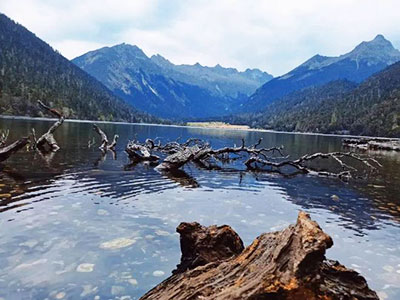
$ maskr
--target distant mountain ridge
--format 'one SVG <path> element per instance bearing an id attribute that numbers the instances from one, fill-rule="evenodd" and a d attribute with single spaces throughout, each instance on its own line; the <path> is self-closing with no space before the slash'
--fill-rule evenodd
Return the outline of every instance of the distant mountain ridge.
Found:
<path id="1" fill-rule="evenodd" d="M 150 58 L 153 61 L 165 70 L 165 75 L 172 77 L 176 80 L 195 85 L 208 89 L 213 94 L 221 96 L 227 96 L 235 98 L 239 97 L 242 95 L 251 95 L 260 86 L 273 78 L 273 76 L 258 69 L 246 69 L 245 71 L 241 72 L 234 68 L 224 68 L 218 64 L 214 67 L 203 66 L 198 63 L 191 65 L 184 64 L 180 65 L 175 65 L 160 55 L 154 55 Z"/>
<path id="2" fill-rule="evenodd" d="M 137 111 L 131 106 L 115 96 L 100 82 L 77 67 L 24 27 L 16 23 L 3 14 L 0 14 L 0 114 L 10 115 L 43 116 L 42 112 L 37 104 L 38 98 L 55 108 L 61 109 L 67 118 L 113 121 L 144 122 L 159 122 L 158 119 Z"/>
<path id="3" fill-rule="evenodd" d="M 231 117 L 228 121 L 239 124 L 247 124 L 255 127 L 286 131 L 330 133 L 344 133 L 358 135 L 400 137 L 400 62 L 397 62 L 358 84 L 345 80 L 333 81 L 323 85 L 309 87 L 302 90 L 293 92 L 271 103 L 261 112 L 243 114 Z"/>
<path id="4" fill-rule="evenodd" d="M 158 116 L 180 120 L 224 115 L 234 112 L 240 105 L 259 86 L 273 77 L 269 74 L 256 70 L 248 70 L 240 72 L 232 68 L 224 68 L 218 65 L 214 67 L 204 67 L 199 64 L 192 65 L 174 65 L 159 54 L 148 58 L 141 49 L 136 46 L 121 44 L 111 47 L 105 47 L 88 53 L 71 60 L 78 66 L 99 80 L 117 95 L 121 97 L 136 107 Z"/>
<path id="5" fill-rule="evenodd" d="M 377 35 L 372 41 L 367 42 L 363 42 L 356 47 L 349 53 L 336 57 L 329 57 L 316 55 L 288 73 L 282 76 L 274 78 L 259 88 L 249 99 L 243 106 L 243 111 L 255 112 L 263 109 L 270 103 L 295 91 L 303 89 L 312 86 L 322 85 L 331 81 L 344 79 L 354 82 L 359 83 L 375 73 L 400 60 L 400 51 L 394 48 L 392 44 L 381 35 Z"/>

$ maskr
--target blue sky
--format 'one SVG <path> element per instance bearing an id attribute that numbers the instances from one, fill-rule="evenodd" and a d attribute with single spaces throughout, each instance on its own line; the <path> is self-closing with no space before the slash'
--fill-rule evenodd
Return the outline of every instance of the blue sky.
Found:
<path id="1" fill-rule="evenodd" d="M 175 63 L 198 63 L 211 66 L 218 64 L 227 67 L 235 67 L 241 70 L 248 68 L 259 68 L 269 72 L 276 76 L 286 73 L 315 54 L 336 56 L 352 50 L 361 41 L 373 39 L 378 33 L 382 34 L 393 43 L 396 48 L 400 48 L 400 0 L 281 0 L 277 1 L 261 0 L 220 0 L 216 1 L 204 0 L 68 0 L 0 0 L 0 11 L 26 27 L 70 59 L 91 50 L 124 42 L 137 45 L 148 55 L 159 53 Z"/>

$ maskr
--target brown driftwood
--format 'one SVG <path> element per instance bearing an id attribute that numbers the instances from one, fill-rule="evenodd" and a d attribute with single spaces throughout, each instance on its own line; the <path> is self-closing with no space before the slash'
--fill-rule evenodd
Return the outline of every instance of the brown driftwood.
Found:
<path id="1" fill-rule="evenodd" d="M 113 150 L 115 150 L 116 145 L 119 138 L 119 136 L 118 135 L 114 135 L 113 141 L 110 143 L 106 134 L 95 124 L 93 124 L 93 130 L 100 135 L 101 139 L 101 144 L 99 148 L 100 149 L 104 151 Z"/>
<path id="2" fill-rule="evenodd" d="M 396 151 L 400 151 L 400 140 L 398 139 L 390 139 L 368 138 L 354 138 L 352 139 L 343 139 L 342 143 L 344 147 L 354 148 L 360 150 L 364 151 L 369 150 L 373 150 Z"/>
<path id="3" fill-rule="evenodd" d="M 210 300 L 261 299 L 291 299 L 295 300 L 304 299 L 378 299 L 377 294 L 369 288 L 365 279 L 355 271 L 349 269 L 335 261 L 327 260 L 324 252 L 333 245 L 331 237 L 322 231 L 318 224 L 310 219 L 308 214 L 300 212 L 296 224 L 278 232 L 265 233 L 256 238 L 252 244 L 242 251 L 242 242 L 236 233 L 228 226 L 217 227 L 213 226 L 206 228 L 196 223 L 182 223 L 177 230 L 181 235 L 181 242 L 182 254 L 181 263 L 175 273 L 144 295 L 141 299 L 173 300 L 194 299 Z"/>
<path id="4" fill-rule="evenodd" d="M 28 137 L 24 137 L 7 146 L 1 147 L 0 150 L 0 162 L 4 161 L 10 157 L 13 154 L 24 147 L 29 143 L 29 139 Z"/>
<path id="5" fill-rule="evenodd" d="M 36 135 L 36 134 L 34 129 L 32 129 L 32 137 L 33 141 L 32 145 L 33 147 L 45 152 L 48 150 L 52 151 L 56 151 L 60 148 L 57 143 L 54 137 L 54 132 L 63 124 L 64 120 L 64 118 L 62 114 L 56 110 L 44 104 L 42 101 L 38 100 L 38 105 L 55 116 L 59 119 L 50 127 L 48 131 L 39 138 L 37 140 Z"/>

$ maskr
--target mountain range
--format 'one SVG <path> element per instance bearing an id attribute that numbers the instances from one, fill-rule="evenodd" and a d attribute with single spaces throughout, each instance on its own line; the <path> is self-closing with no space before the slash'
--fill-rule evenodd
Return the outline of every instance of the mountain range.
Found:
<path id="1" fill-rule="evenodd" d="M 43 116 L 42 112 L 36 102 L 40 99 L 45 103 L 62 111 L 67 118 L 115 121 L 142 122 L 159 122 L 160 120 L 149 115 L 138 111 L 117 97 L 100 82 L 73 64 L 32 33 L 22 26 L 16 23 L 3 14 L 0 14 L 0 114 L 9 115 Z"/>
<path id="2" fill-rule="evenodd" d="M 160 55 L 147 56 L 138 46 L 123 44 L 92 51 L 69 61 L 25 28 L 0 13 L 0 114 L 11 115 L 44 116 L 36 103 L 40 99 L 49 105 L 61 109 L 67 118 L 138 122 L 162 122 L 158 117 L 169 118 L 176 121 L 193 120 L 224 120 L 234 123 L 247 124 L 253 127 L 290 131 L 308 131 L 326 133 L 349 133 L 354 134 L 398 137 L 400 133 L 400 52 L 380 34 L 371 41 L 363 42 L 348 53 L 335 57 L 316 55 L 283 76 L 273 78 L 270 74 L 254 69 L 241 72 L 233 68 L 225 68 L 219 65 L 211 67 L 199 65 L 176 65 Z M 157 116 L 153 118 L 148 112 Z"/>
<path id="3" fill-rule="evenodd" d="M 272 78 L 270 74 L 256 69 L 240 72 L 233 68 L 224 68 L 219 65 L 212 67 L 202 66 L 198 63 L 194 65 L 175 65 L 160 55 L 149 57 L 137 46 L 121 44 L 111 47 L 105 47 L 88 53 L 71 60 L 78 66 L 99 80 L 116 94 L 137 108 L 158 116 L 180 120 L 219 116 L 235 112 L 247 98 L 260 86 Z"/>
<path id="4" fill-rule="evenodd" d="M 263 109 L 270 103 L 293 92 L 312 86 L 318 86 L 332 81 L 345 79 L 356 83 L 360 83 L 373 74 L 400 60 L 400 51 L 394 48 L 392 44 L 381 35 L 377 35 L 372 41 L 361 43 L 350 52 L 337 57 L 331 57 L 316 55 L 286 74 L 275 78 L 260 87 L 248 100 L 243 107 L 243 111 L 255 112 Z"/>
<path id="5" fill-rule="evenodd" d="M 302 90 L 293 92 L 271 103 L 261 111 L 254 113 L 248 113 L 232 116 L 224 120 L 238 124 L 247 124 L 253 127 L 295 132 L 333 133 L 373 136 L 400 137 L 400 62 L 397 62 L 363 81 L 359 84 L 345 80 L 333 81 L 323 85 L 309 87 Z"/>

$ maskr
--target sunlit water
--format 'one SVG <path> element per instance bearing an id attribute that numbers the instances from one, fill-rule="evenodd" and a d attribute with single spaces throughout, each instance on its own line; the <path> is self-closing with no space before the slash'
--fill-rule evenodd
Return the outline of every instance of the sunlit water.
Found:
<path id="1" fill-rule="evenodd" d="M 120 135 L 116 160 L 110 152 L 105 158 L 96 147 L 88 148 L 88 141 L 95 137 L 98 146 L 99 139 L 92 130 L 90 124 L 66 122 L 55 134 L 61 149 L 52 157 L 43 157 L 36 153 L 21 151 L 0 166 L 0 299 L 136 299 L 168 276 L 180 259 L 179 237 L 174 230 L 181 221 L 197 221 L 204 225 L 229 224 L 237 231 L 247 245 L 257 236 L 264 232 L 280 230 L 295 221 L 299 210 L 306 210 L 334 240 L 334 247 L 328 251 L 327 256 L 359 271 L 382 298 L 400 299 L 400 155 L 395 153 L 370 153 L 384 165 L 380 177 L 366 181 L 345 183 L 338 180 L 301 175 L 290 178 L 272 174 L 244 172 L 241 165 L 232 166 L 243 170 L 207 171 L 190 164 L 184 168 L 184 172 L 170 176 L 162 175 L 146 164 L 131 165 L 124 149 L 129 139 L 159 138 L 164 142 L 180 138 L 198 137 L 209 141 L 216 147 L 239 145 L 242 138 L 248 143 L 255 143 L 261 136 L 265 147 L 284 145 L 286 152 L 294 158 L 306 153 L 336 151 L 342 150 L 340 137 L 319 136 L 137 125 L 100 124 L 110 137 L 115 133 Z M 9 142 L 28 134 L 33 126 L 38 134 L 46 131 L 51 123 L 44 121 L 0 119 L 0 129 L 11 129 Z"/>

